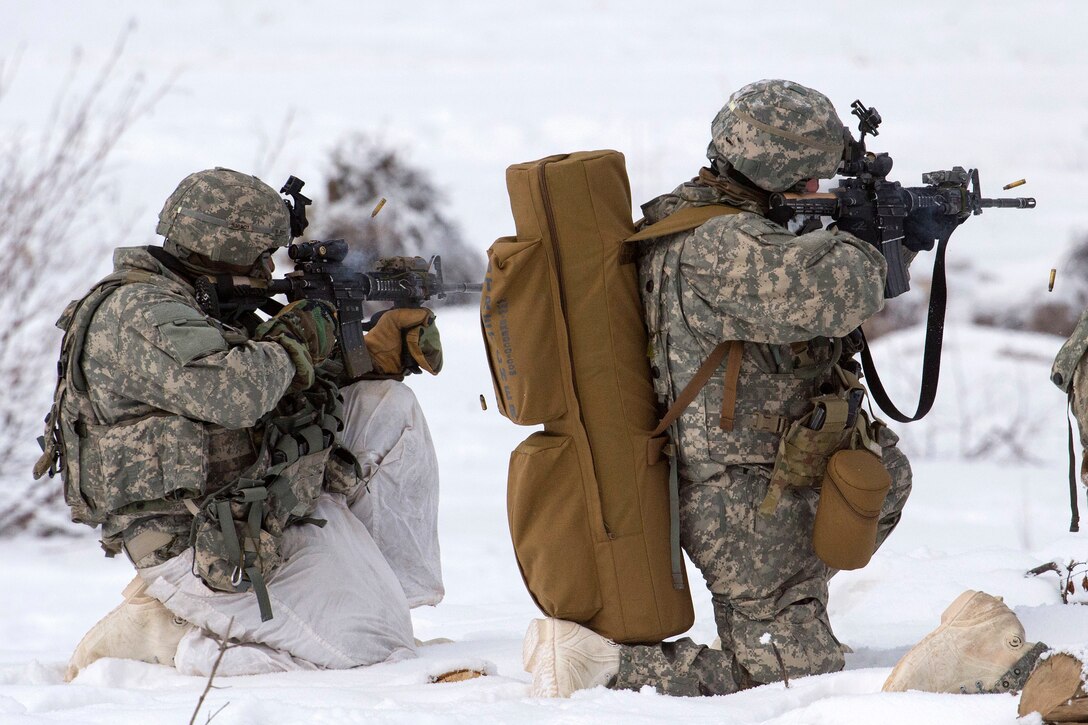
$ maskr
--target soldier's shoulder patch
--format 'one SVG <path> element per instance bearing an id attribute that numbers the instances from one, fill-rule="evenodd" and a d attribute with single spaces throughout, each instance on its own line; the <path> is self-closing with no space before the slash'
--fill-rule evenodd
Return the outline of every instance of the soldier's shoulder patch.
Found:
<path id="1" fill-rule="evenodd" d="M 150 305 L 144 309 L 143 316 L 147 325 L 156 331 L 158 340 L 153 340 L 168 354 L 183 366 L 210 354 L 227 350 L 228 346 L 222 333 L 207 316 L 195 308 L 180 301 L 161 301 Z"/>

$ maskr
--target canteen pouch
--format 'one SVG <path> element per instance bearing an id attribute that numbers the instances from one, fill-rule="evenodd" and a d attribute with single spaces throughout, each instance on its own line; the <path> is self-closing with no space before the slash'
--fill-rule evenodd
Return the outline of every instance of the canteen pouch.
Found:
<path id="1" fill-rule="evenodd" d="M 868 563 L 876 549 L 876 537 L 881 508 L 891 486 L 891 477 L 878 456 L 868 450 L 845 449 L 837 452 L 829 459 L 824 476 L 813 529 L 813 547 L 818 557 L 831 568 L 838 570 L 850 570 L 862 568 Z"/>

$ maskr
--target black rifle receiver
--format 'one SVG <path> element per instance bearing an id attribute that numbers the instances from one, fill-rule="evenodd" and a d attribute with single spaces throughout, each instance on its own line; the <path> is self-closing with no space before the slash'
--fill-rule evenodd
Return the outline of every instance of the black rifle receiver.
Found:
<path id="1" fill-rule="evenodd" d="M 928 314 L 920 397 L 914 415 L 903 414 L 891 401 L 882 385 L 862 330 L 855 331 L 862 341 L 862 360 L 869 389 L 880 408 L 896 421 L 908 422 L 920 419 L 928 413 L 935 399 L 939 376 L 947 293 L 945 274 L 945 251 L 950 234 L 957 224 L 987 208 L 1036 208 L 1035 198 L 985 198 L 981 195 L 978 170 L 960 167 L 923 174 L 921 187 L 904 187 L 898 182 L 887 180 L 893 164 L 890 154 L 868 152 L 865 142 L 866 135 L 877 136 L 882 119 L 875 108 L 866 107 L 857 99 L 850 108 L 859 121 L 857 141 L 844 127 L 846 142 L 838 173 L 842 178 L 830 192 L 813 194 L 775 193 L 770 196 L 768 217 L 782 225 L 795 218 L 803 222 L 803 229 L 818 229 L 824 216 L 837 221 L 850 220 L 850 229 L 864 232 L 861 236 L 880 250 L 887 263 L 884 297 L 891 299 L 909 290 L 908 263 L 903 244 L 906 237 L 905 222 L 912 212 L 929 209 L 930 213 L 917 215 L 927 220 L 911 232 L 922 247 L 937 241 Z M 933 223 L 943 215 L 955 223 Z"/>
<path id="2" fill-rule="evenodd" d="M 898 182 L 886 179 L 894 164 L 889 154 L 868 152 L 865 143 L 866 135 L 876 136 L 882 119 L 875 108 L 866 108 L 858 99 L 850 106 L 859 123 L 860 138 L 856 141 L 845 128 L 847 139 L 838 174 L 843 177 L 831 192 L 811 194 L 777 193 L 771 195 L 769 217 L 782 223 L 791 219 L 818 219 L 826 216 L 836 221 L 848 219 L 872 230 L 866 236 L 883 254 L 888 266 L 884 296 L 891 299 L 909 290 L 906 258 L 903 253 L 904 222 L 914 209 L 933 208 L 939 214 L 963 219 L 980 214 L 984 208 L 1035 208 L 1035 198 L 983 198 L 980 191 L 978 170 L 957 166 L 949 170 L 930 172 L 922 175 L 923 187 L 904 187 Z"/>
<path id="3" fill-rule="evenodd" d="M 468 283 L 447 283 L 443 280 L 440 256 L 434 255 L 428 260 L 418 257 L 381 257 L 369 269 L 358 269 L 345 263 L 349 249 L 345 239 L 291 243 L 287 252 L 296 266 L 282 278 L 270 280 L 230 275 L 205 276 L 196 280 L 196 298 L 206 313 L 219 319 L 227 319 L 258 309 L 274 314 L 276 305 L 269 306 L 272 297 L 283 294 L 289 302 L 306 299 L 326 301 L 337 309 L 337 337 L 347 377 L 355 380 L 371 371 L 371 362 L 363 341 L 363 334 L 373 324 L 367 317 L 364 302 L 391 302 L 394 307 L 419 307 L 431 298 L 442 299 L 448 294 L 479 292 L 483 285 Z M 280 191 L 292 197 L 293 203 L 284 201 L 291 213 L 292 236 L 298 237 L 307 226 L 305 207 L 312 201 L 299 192 L 305 183 L 291 175 Z"/>

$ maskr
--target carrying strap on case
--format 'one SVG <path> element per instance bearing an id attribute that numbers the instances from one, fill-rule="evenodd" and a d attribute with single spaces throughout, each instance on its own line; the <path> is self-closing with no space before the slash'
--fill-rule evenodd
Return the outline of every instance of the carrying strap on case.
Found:
<path id="1" fill-rule="evenodd" d="M 742 341 L 723 342 L 716 346 L 666 412 L 650 437 L 656 437 L 668 430 L 671 442 L 663 449 L 670 459 L 669 493 L 670 507 L 670 539 L 674 587 L 679 589 L 683 587 L 680 535 L 677 451 L 678 432 L 674 423 L 709 381 L 728 353 L 728 360 L 724 378 L 724 389 L 720 425 L 723 430 L 732 430 L 735 418 L 735 407 L 741 359 L 744 345 Z"/>
<path id="2" fill-rule="evenodd" d="M 733 430 L 735 419 L 734 411 L 743 345 L 742 341 L 727 341 L 718 344 L 697 370 L 695 374 L 668 409 L 651 435 L 655 437 L 669 431 L 670 443 L 663 449 L 670 461 L 669 491 L 670 513 L 670 543 L 673 584 L 676 589 L 683 589 L 683 562 L 680 541 L 679 501 L 679 482 L 677 456 L 678 432 L 674 423 L 705 386 L 728 353 L 729 358 L 725 375 L 725 386 L 720 423 L 724 430 Z M 703 206 L 684 207 L 643 229 L 625 240 L 621 258 L 625 263 L 637 260 L 637 246 L 639 242 L 693 230 L 716 216 L 739 214 L 742 210 L 726 205 L 715 204 Z"/>

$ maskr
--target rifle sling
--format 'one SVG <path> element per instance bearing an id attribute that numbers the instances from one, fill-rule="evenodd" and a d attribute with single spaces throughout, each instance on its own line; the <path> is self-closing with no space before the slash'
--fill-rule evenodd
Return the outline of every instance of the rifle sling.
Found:
<path id="1" fill-rule="evenodd" d="M 1069 416 L 1072 411 L 1072 404 L 1073 388 L 1070 387 L 1067 403 L 1066 415 L 1068 434 L 1068 470 L 1070 506 L 1071 518 L 1069 532 L 1079 532 L 1079 509 L 1077 499 L 1077 483 L 1075 459 L 1075 450 L 1072 423 Z"/>
<path id="2" fill-rule="evenodd" d="M 193 272 L 185 267 L 179 259 L 172 255 L 161 246 L 149 245 L 144 248 L 153 258 L 174 274 L 182 278 L 192 286 Z"/>
<path id="3" fill-rule="evenodd" d="M 947 297 L 947 290 L 945 270 L 945 254 L 948 238 L 937 243 L 927 320 L 927 328 L 922 367 L 922 377 L 918 405 L 913 416 L 906 416 L 891 401 L 879 378 L 868 343 L 862 330 L 863 347 L 861 353 L 865 376 L 873 398 L 881 409 L 892 419 L 905 423 L 920 420 L 929 412 L 935 399 L 939 377 Z"/>

